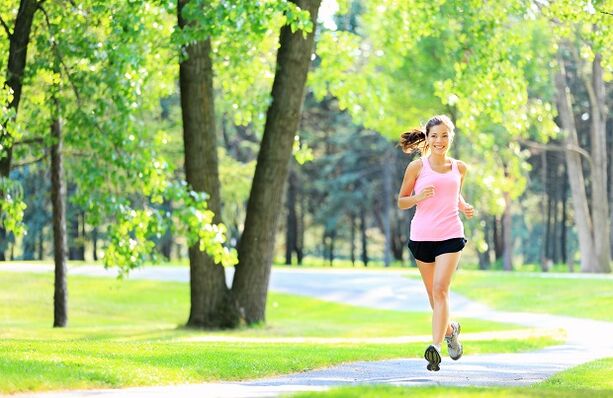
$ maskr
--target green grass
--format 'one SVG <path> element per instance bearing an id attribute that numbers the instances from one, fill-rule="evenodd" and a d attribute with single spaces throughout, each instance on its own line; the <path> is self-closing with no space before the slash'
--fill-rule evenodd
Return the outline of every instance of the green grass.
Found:
<path id="1" fill-rule="evenodd" d="M 292 398 L 400 398 L 438 397 L 443 398 L 468 398 L 479 397 L 528 398 L 613 397 L 613 380 L 611 376 L 613 372 L 613 358 L 607 358 L 601 360 L 590 362 L 557 374 L 545 381 L 526 387 L 501 388 L 449 387 L 405 387 L 383 386 L 361 386 L 336 388 L 326 392 L 302 393 L 292 395 Z"/>
<path id="2" fill-rule="evenodd" d="M 189 311 L 189 289 L 187 283 L 105 279 L 107 278 L 69 277 L 69 328 L 62 330 L 50 330 L 53 320 L 53 282 L 51 274 L 0 273 L 0 302 L 12 304 L 0 307 L 0 339 L 17 337 L 27 339 L 47 339 L 111 338 L 134 341 L 155 339 L 160 340 L 174 339 L 202 334 L 192 330 L 179 328 L 187 319 Z M 316 337 L 376 337 L 422 335 L 430 335 L 430 314 L 364 308 L 322 301 L 310 298 L 270 292 L 267 303 L 267 321 L 265 325 L 231 331 L 207 332 L 210 335 L 285 337 L 297 336 Z M 467 318 L 463 323 L 465 331 L 477 332 L 520 329 L 516 326 Z"/>
<path id="3" fill-rule="evenodd" d="M 52 274 L 36 274 L 0 273 L 0 316 L 0 393 L 62 389 L 129 386 L 245 379 L 307 370 L 357 360 L 372 360 L 405 357 L 421 357 L 424 343 L 404 344 L 305 344 L 186 341 L 186 339 L 211 336 L 252 337 L 318 336 L 327 337 L 422 335 L 429 334 L 429 315 L 380 310 L 372 310 L 281 294 L 269 294 L 266 325 L 232 331 L 198 331 L 179 327 L 185 322 L 189 308 L 188 284 L 150 281 L 115 280 L 102 278 L 69 277 L 69 328 L 52 330 Z M 531 350 L 561 342 L 549 337 L 531 339 L 471 342 L 471 353 L 511 352 Z M 512 329 L 509 325 L 469 320 L 464 320 L 473 332 Z"/>
<path id="4" fill-rule="evenodd" d="M 506 273 L 502 272 L 467 271 L 462 270 L 456 274 L 452 283 L 452 290 L 475 300 L 481 301 L 496 309 L 545 313 L 602 320 L 613 321 L 613 279 L 572 279 L 552 276 L 548 277 L 540 277 L 536 275 L 510 272 Z"/>

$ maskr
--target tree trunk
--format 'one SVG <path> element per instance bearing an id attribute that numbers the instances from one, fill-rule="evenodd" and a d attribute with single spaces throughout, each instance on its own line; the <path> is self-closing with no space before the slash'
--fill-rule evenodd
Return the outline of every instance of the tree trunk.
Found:
<path id="1" fill-rule="evenodd" d="M 591 144 L 592 166 L 591 172 L 593 237 L 596 260 L 596 267 L 593 272 L 611 273 L 610 262 L 611 258 L 610 251 L 610 220 L 607 184 L 608 180 L 607 175 L 606 131 L 607 109 L 605 102 L 605 85 L 603 79 L 602 58 L 601 54 L 596 53 L 592 65 L 592 74 L 591 79 L 585 79 L 585 83 L 589 96 L 591 108 L 590 140 Z"/>
<path id="2" fill-rule="evenodd" d="M 7 66 L 7 70 L 6 85 L 12 89 L 13 93 L 13 97 L 9 105 L 9 109 L 13 109 L 16 117 L 21 97 L 23 82 L 23 77 L 26 65 L 28 47 L 33 19 L 39 2 L 35 0 L 21 0 L 15 21 L 15 25 L 12 33 L 9 39 L 9 50 Z M 10 140 L 5 140 L 7 134 L 6 126 L 10 121 L 2 121 L 2 129 L 0 129 L 0 141 L 3 145 L 0 155 L 0 177 L 8 177 L 11 169 L 12 153 L 12 144 Z"/>
<path id="3" fill-rule="evenodd" d="M 391 245 L 392 247 L 391 238 L 392 240 L 390 223 L 391 211 L 391 203 L 393 196 L 391 187 L 392 185 L 392 174 L 393 172 L 392 163 L 395 159 L 390 150 L 383 160 L 382 171 L 383 169 L 383 187 L 382 198 L 383 206 L 382 223 L 385 240 L 384 249 L 384 266 L 389 267 L 391 263 Z"/>
<path id="4" fill-rule="evenodd" d="M 565 152 L 569 179 L 569 184 L 573 201 L 575 222 L 578 234 L 581 256 L 581 271 L 586 272 L 595 272 L 598 268 L 592 235 L 592 224 L 589 211 L 580 153 L 572 148 L 579 148 L 576 128 L 571 104 L 570 91 L 566 79 L 564 63 L 560 55 L 558 60 L 559 68 L 555 74 L 556 102 L 562 130 L 566 132 L 566 143 L 570 148 Z"/>
<path id="5" fill-rule="evenodd" d="M 54 298 L 54 327 L 66 327 L 68 318 L 67 305 L 67 283 L 66 279 L 67 269 L 66 263 L 67 251 L 66 222 L 66 202 L 65 204 L 66 193 L 63 172 L 61 121 L 59 115 L 59 106 L 54 99 L 57 114 L 52 124 L 51 133 L 54 142 L 51 148 L 51 195 L 53 218 L 54 261 L 55 265 Z"/>
<path id="6" fill-rule="evenodd" d="M 507 271 L 513 271 L 512 254 L 513 249 L 512 230 L 512 220 L 511 203 L 510 194 L 507 192 L 504 193 L 505 207 L 505 211 L 503 217 L 503 225 L 502 232 L 504 245 L 503 254 L 503 269 Z"/>
<path id="7" fill-rule="evenodd" d="M 337 231 L 333 230 L 329 232 L 329 241 L 330 241 L 328 254 L 329 252 L 329 259 L 328 257 L 330 267 L 333 267 L 333 263 L 335 258 L 335 248 L 336 232 Z"/>
<path id="8" fill-rule="evenodd" d="M 493 239 L 494 247 L 495 261 L 497 262 L 501 260 L 503 256 L 504 246 L 503 236 L 502 217 L 500 218 L 494 215 L 493 220 Z"/>
<path id="9" fill-rule="evenodd" d="M 266 122 L 247 208 L 247 212 L 244 231 L 238 247 L 239 264 L 237 265 L 232 289 L 236 295 L 244 320 L 249 324 L 265 321 L 265 309 L 271 265 L 273 256 L 274 242 L 280 207 L 295 135 L 299 124 L 306 80 L 313 50 L 315 32 L 317 24 L 317 13 L 321 0 L 294 0 L 301 9 L 309 11 L 313 27 L 312 31 L 307 34 L 301 31 L 292 32 L 290 26 L 284 26 L 281 30 L 275 77 L 272 90 L 272 102 L 267 111 Z"/>
<path id="10" fill-rule="evenodd" d="M 13 91 L 13 97 L 7 108 L 14 110 L 14 115 L 12 119 L 1 121 L 0 136 L 0 178 L 9 178 L 11 168 L 12 156 L 12 139 L 8 137 L 7 128 L 8 124 L 14 121 L 17 115 L 22 92 L 23 80 L 22 81 L 26 65 L 28 47 L 33 19 L 38 5 L 38 0 L 21 0 L 15 21 L 13 31 L 9 37 L 9 50 L 7 64 L 7 68 L 6 85 Z M 4 228 L 0 226 L 0 261 L 5 261 L 5 251 L 7 247 L 8 237 Z"/>
<path id="11" fill-rule="evenodd" d="M 292 253 L 296 251 L 297 231 L 296 201 L 296 189 L 297 191 L 296 172 L 291 168 L 289 172 L 287 195 L 286 203 L 287 209 L 286 234 L 286 265 L 292 265 Z"/>
<path id="12" fill-rule="evenodd" d="M 367 243 L 366 228 L 367 230 L 366 223 L 366 212 L 364 207 L 360 207 L 360 224 L 361 240 L 362 252 L 361 256 L 364 266 L 367 267 L 369 259 L 368 256 Z"/>
<path id="13" fill-rule="evenodd" d="M 304 254 L 304 240 L 305 218 L 306 208 L 304 191 L 299 190 L 300 213 L 300 217 L 298 217 L 297 235 L 296 242 L 296 248 L 297 264 L 302 265 L 303 258 Z M 298 187 L 302 186 L 299 182 Z"/>
<path id="14" fill-rule="evenodd" d="M 350 218 L 350 256 L 351 262 L 353 267 L 355 267 L 356 256 L 355 255 L 356 246 L 355 241 L 356 236 L 355 232 L 356 226 L 356 216 L 354 212 L 351 212 L 349 216 Z"/>
<path id="15" fill-rule="evenodd" d="M 39 231 L 38 236 L 38 258 L 36 258 L 40 261 L 42 261 L 44 256 L 44 230 L 42 227 Z"/>
<path id="16" fill-rule="evenodd" d="M 217 146 L 215 123 L 212 62 L 210 56 L 211 47 L 210 38 L 191 43 L 183 49 L 187 59 L 180 62 L 180 84 L 186 180 L 190 188 L 198 192 L 208 193 L 208 208 L 215 213 L 214 223 L 221 222 L 220 186 L 218 169 Z M 231 294 L 226 285 L 224 268 L 216 263 L 205 253 L 200 251 L 198 242 L 189 248 L 190 270 L 190 313 L 187 325 L 191 327 L 235 327 L 238 322 L 237 313 L 233 310 Z M 182 10 L 189 0 L 178 0 L 178 23 L 180 28 L 184 28 L 188 23 L 182 16 Z"/>
<path id="17" fill-rule="evenodd" d="M 75 209 L 68 214 L 72 216 L 70 224 L 69 238 L 68 255 L 69 260 L 84 260 L 84 245 L 83 236 L 81 235 L 80 210 L 72 208 Z M 74 191 L 74 183 L 73 185 L 73 193 Z"/>
<path id="18" fill-rule="evenodd" d="M 166 259 L 170 261 L 172 252 L 173 236 L 170 227 L 161 238 L 159 244 L 159 248 L 160 252 L 164 257 Z M 168 200 L 164 200 L 162 207 L 164 211 L 171 212 L 172 210 L 172 202 Z"/>
<path id="19" fill-rule="evenodd" d="M 561 234 L 561 248 L 562 262 L 567 264 L 567 260 L 570 256 L 572 262 L 572 254 L 567 253 L 567 214 L 568 178 L 565 164 L 561 166 L 563 166 L 563 174 L 561 183 L 562 185 L 562 199 L 561 197 L 562 205 Z"/>
<path id="20" fill-rule="evenodd" d="M 92 244 L 93 248 L 92 249 L 92 257 L 94 261 L 98 261 L 98 253 L 97 255 L 98 247 L 98 230 L 96 226 L 94 226 L 92 230 Z"/>
<path id="21" fill-rule="evenodd" d="M 546 213 L 548 215 L 546 203 L 548 203 L 547 165 L 547 152 L 542 150 L 541 155 L 541 182 L 543 191 L 543 195 L 541 201 L 541 214 L 544 218 Z M 549 237 L 549 216 L 547 216 L 547 220 L 542 220 L 545 227 L 545 235 L 541 234 L 541 239 L 540 258 L 541 268 L 543 268 L 546 263 L 548 249 Z"/>
<path id="22" fill-rule="evenodd" d="M 613 258 L 613 192 L 613 119 L 609 114 L 607 119 L 609 123 L 608 133 L 609 139 L 608 162 L 609 168 L 608 172 L 609 180 L 609 200 L 610 208 L 609 206 L 610 218 L 610 254 Z M 613 99 L 613 95 L 609 94 L 611 100 Z"/>

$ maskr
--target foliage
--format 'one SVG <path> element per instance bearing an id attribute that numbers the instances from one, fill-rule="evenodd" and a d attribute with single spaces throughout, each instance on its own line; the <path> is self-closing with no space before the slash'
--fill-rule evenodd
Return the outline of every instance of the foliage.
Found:
<path id="1" fill-rule="evenodd" d="M 49 127 L 54 110 L 51 95 L 59 101 L 65 139 L 66 166 L 68 179 L 76 183 L 77 191 L 72 200 L 85 211 L 90 224 L 108 226 L 104 261 L 107 266 L 119 266 L 123 273 L 146 262 L 153 250 L 153 241 L 171 227 L 184 233 L 192 243 L 200 240 L 200 248 L 213 256 L 217 262 L 227 265 L 236 263 L 236 252 L 225 247 L 225 226 L 212 224 L 212 214 L 206 207 L 205 195 L 192 192 L 185 184 L 172 183 L 174 167 L 160 154 L 168 140 L 165 131 L 145 129 L 144 116 L 158 109 L 161 99 L 174 91 L 178 66 L 171 34 L 175 18 L 161 7 L 146 1 L 114 2 L 93 0 L 76 4 L 47 3 L 41 10 L 41 18 L 35 20 L 33 43 L 26 76 L 20 117 L 17 121 L 17 130 L 27 132 L 23 139 L 37 139 L 44 144 L 25 146 L 16 153 L 16 157 L 35 158 L 50 144 Z M 170 196 L 180 207 L 173 215 L 155 206 Z"/>
<path id="2" fill-rule="evenodd" d="M 22 222 L 24 212 L 26 205 L 23 199 L 23 189 L 20 184 L 2 176 L 0 179 L 0 191 L 1 195 L 0 202 L 0 226 L 4 228 L 6 232 L 10 232 L 17 236 L 23 235 L 25 228 Z"/>

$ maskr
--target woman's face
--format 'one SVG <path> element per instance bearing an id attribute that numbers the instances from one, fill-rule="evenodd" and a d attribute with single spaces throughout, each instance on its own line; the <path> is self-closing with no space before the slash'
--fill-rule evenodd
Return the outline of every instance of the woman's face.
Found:
<path id="1" fill-rule="evenodd" d="M 440 125 L 433 126 L 430 130 L 427 139 L 431 152 L 431 153 L 439 155 L 445 155 L 452 141 L 450 128 L 444 124 L 438 124 Z"/>

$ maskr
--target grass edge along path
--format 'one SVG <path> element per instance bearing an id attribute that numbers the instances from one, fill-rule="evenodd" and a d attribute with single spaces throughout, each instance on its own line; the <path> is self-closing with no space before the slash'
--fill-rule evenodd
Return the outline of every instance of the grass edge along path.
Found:
<path id="1" fill-rule="evenodd" d="M 613 372 L 613 358 L 604 358 L 577 366 L 556 374 L 545 381 L 524 387 L 452 387 L 444 386 L 416 387 L 405 387 L 381 385 L 341 387 L 321 392 L 309 392 L 286 395 L 292 398 L 413 398 L 482 398 L 486 397 L 519 398 L 558 398 L 613 397 L 613 380 L 610 376 Z"/>
<path id="2" fill-rule="evenodd" d="M 71 389 L 116 388 L 125 387 L 244 380 L 307 371 L 352 362 L 404 358 L 419 358 L 423 355 L 424 343 L 417 343 L 394 345 L 369 345 L 341 344 L 334 346 L 325 346 L 314 344 L 245 344 L 223 343 L 196 344 L 190 343 L 139 343 L 93 344 L 87 341 L 51 342 L 46 343 L 25 341 L 7 343 L 0 341 L 0 393 L 9 393 Z M 476 341 L 471 344 L 471 353 L 489 353 L 530 351 L 561 342 L 549 337 L 528 339 L 492 341 Z"/>

